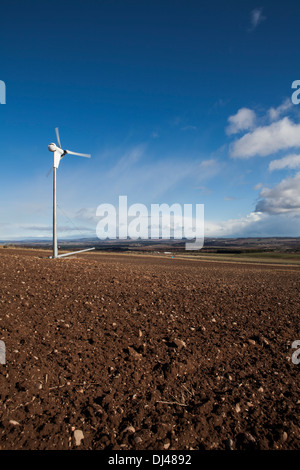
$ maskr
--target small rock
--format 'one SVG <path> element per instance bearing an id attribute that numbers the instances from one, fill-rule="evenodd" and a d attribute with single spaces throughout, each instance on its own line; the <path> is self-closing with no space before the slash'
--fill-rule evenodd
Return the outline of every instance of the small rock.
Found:
<path id="1" fill-rule="evenodd" d="M 15 426 L 21 425 L 20 424 L 20 423 L 14 420 L 10 420 L 9 423 Z"/>
<path id="2" fill-rule="evenodd" d="M 251 339 L 249 339 L 248 342 L 253 345 L 257 344 L 256 343 L 256 341 Z"/>
<path id="3" fill-rule="evenodd" d="M 234 450 L 233 445 L 234 444 L 232 439 L 228 439 L 225 444 L 227 450 Z"/>
<path id="4" fill-rule="evenodd" d="M 165 450 L 169 449 L 170 445 L 170 442 L 168 442 L 164 444 L 163 447 Z"/>
<path id="5" fill-rule="evenodd" d="M 288 436 L 287 432 L 283 432 L 282 437 L 283 442 L 285 442 L 287 440 Z"/>
<path id="6" fill-rule="evenodd" d="M 134 357 L 134 358 L 139 360 L 142 359 L 142 354 L 138 353 L 134 348 L 130 347 L 128 347 L 128 349 L 130 356 Z"/>
<path id="7" fill-rule="evenodd" d="M 82 430 L 75 430 L 74 433 L 75 444 L 76 446 L 80 446 L 81 445 L 81 441 L 85 438 L 84 437 Z"/>
<path id="8" fill-rule="evenodd" d="M 263 393 L 264 391 L 263 387 L 262 386 L 258 389 L 258 393 L 259 392 Z"/>
<path id="9" fill-rule="evenodd" d="M 135 433 L 136 431 L 134 427 L 133 426 L 129 426 L 124 429 L 124 433 L 127 432 Z"/>
<path id="10" fill-rule="evenodd" d="M 141 443 L 142 442 L 142 438 L 138 436 L 137 436 L 134 438 L 134 442 L 137 444 Z"/>
<path id="11" fill-rule="evenodd" d="M 235 409 L 238 414 L 241 410 L 240 406 L 237 402 Z"/>
<path id="12" fill-rule="evenodd" d="M 175 339 L 174 342 L 177 347 L 180 348 L 184 347 L 184 348 L 186 347 L 186 343 L 183 340 Z"/>
<path id="13" fill-rule="evenodd" d="M 251 434 L 250 433 L 246 433 L 246 437 L 247 437 L 249 441 L 253 442 L 257 442 L 256 441 L 255 437 Z"/>

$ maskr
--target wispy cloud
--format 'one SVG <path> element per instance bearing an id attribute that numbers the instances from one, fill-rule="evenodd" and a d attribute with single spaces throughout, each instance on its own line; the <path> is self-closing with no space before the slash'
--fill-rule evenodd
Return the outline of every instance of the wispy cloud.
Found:
<path id="1" fill-rule="evenodd" d="M 183 127 L 180 129 L 183 131 L 193 130 L 197 130 L 197 127 L 193 125 L 187 125 Z"/>
<path id="2" fill-rule="evenodd" d="M 153 131 L 151 134 L 151 138 L 154 139 L 156 139 L 160 137 L 158 132 L 157 131 Z"/>
<path id="3" fill-rule="evenodd" d="M 45 232 L 51 235 L 52 235 L 52 230 L 53 230 L 52 226 L 42 225 L 20 225 L 20 229 L 28 230 L 29 231 L 34 232 L 38 231 L 39 232 Z M 91 232 L 93 231 L 90 227 L 82 226 L 76 227 L 60 225 L 58 223 L 58 229 L 60 233 L 69 233 L 81 231 L 87 232 Z"/>
<path id="4" fill-rule="evenodd" d="M 176 188 L 181 194 L 189 184 L 195 185 L 206 182 L 209 179 L 218 174 L 222 166 L 218 160 L 210 158 L 206 159 L 185 155 L 164 156 L 163 158 L 156 157 L 154 161 L 153 156 L 146 146 L 140 146 L 137 148 L 129 149 L 122 157 L 118 159 L 112 167 L 102 173 L 102 178 L 101 193 L 105 195 L 105 202 L 111 202 L 115 199 L 116 195 L 127 195 L 129 199 L 145 203 L 150 203 L 154 202 L 158 199 L 165 198 L 168 193 Z M 89 183 L 89 187 L 92 188 L 94 183 L 90 177 Z"/>
<path id="5" fill-rule="evenodd" d="M 205 186 L 201 185 L 194 188 L 199 191 L 201 193 L 205 195 L 208 195 L 212 194 L 212 190 L 209 188 Z"/>
<path id="6" fill-rule="evenodd" d="M 283 103 L 276 108 L 272 107 L 268 110 L 268 114 L 271 121 L 275 121 L 283 114 L 289 111 L 293 106 L 292 100 L 288 98 L 284 100 Z"/>
<path id="7" fill-rule="evenodd" d="M 285 169 L 285 168 L 292 169 L 299 169 L 300 167 L 300 155 L 298 154 L 292 154 L 284 157 L 280 159 L 274 160 L 269 163 L 269 170 L 271 171 Z"/>
<path id="8" fill-rule="evenodd" d="M 256 8 L 250 12 L 250 26 L 249 31 L 254 31 L 266 18 L 265 16 L 264 18 L 262 11 L 264 9 L 260 8 Z"/>

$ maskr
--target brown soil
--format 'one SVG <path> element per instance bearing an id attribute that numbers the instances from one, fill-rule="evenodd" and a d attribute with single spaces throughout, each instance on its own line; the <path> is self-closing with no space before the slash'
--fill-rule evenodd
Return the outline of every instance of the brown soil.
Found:
<path id="1" fill-rule="evenodd" d="M 299 366 L 292 363 L 292 341 L 300 339 L 299 322 L 299 268 L 216 263 L 144 256 L 84 254 L 77 257 L 49 260 L 44 251 L 0 249 L 0 339 L 6 342 L 7 365 L 0 365 L 0 448 L 5 449 L 180 449 L 300 449 L 299 413 Z M 84 438 L 76 447 L 74 430 L 82 430 Z"/>

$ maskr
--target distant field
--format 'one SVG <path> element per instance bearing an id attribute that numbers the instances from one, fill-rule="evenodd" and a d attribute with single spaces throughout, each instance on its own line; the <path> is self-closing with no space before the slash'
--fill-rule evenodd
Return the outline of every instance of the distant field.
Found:
<path id="1" fill-rule="evenodd" d="M 173 257 L 179 259 L 201 260 L 219 262 L 263 264 L 286 265 L 300 266 L 300 253 L 269 252 L 259 251 L 248 251 L 241 253 L 215 253 L 205 252 L 205 250 L 195 251 L 178 251 L 174 250 L 173 252 L 170 246 L 167 253 L 163 251 L 137 250 L 124 251 L 108 250 L 106 251 L 98 250 L 78 255 L 83 258 L 87 256 L 91 257 L 107 255 L 122 256 L 139 256 L 167 258 Z M 9 252 L 13 250 L 21 251 L 24 255 L 27 251 L 28 254 L 34 251 L 46 253 L 51 257 L 52 251 L 41 247 L 25 247 L 12 246 L 6 247 L 0 245 L 0 250 Z M 64 247 L 58 252 L 62 253 L 66 253 L 71 250 L 71 247 Z M 83 247 L 72 247 L 72 252 L 73 251 L 79 250 Z"/>
<path id="2" fill-rule="evenodd" d="M 196 253 L 187 252 L 186 254 L 184 253 L 180 254 L 179 257 L 190 258 L 188 259 L 194 258 L 212 261 L 242 262 L 257 263 L 284 264 L 300 265 L 300 254 L 282 253 L 264 252 L 240 253 L 236 254 L 214 253 Z"/>

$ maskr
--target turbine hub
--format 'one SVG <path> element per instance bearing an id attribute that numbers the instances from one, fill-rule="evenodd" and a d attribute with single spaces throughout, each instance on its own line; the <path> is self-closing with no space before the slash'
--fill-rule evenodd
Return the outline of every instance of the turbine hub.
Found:
<path id="1" fill-rule="evenodd" d="M 48 149 L 51 153 L 52 152 L 56 151 L 57 147 L 55 143 L 51 143 L 48 145 Z"/>

